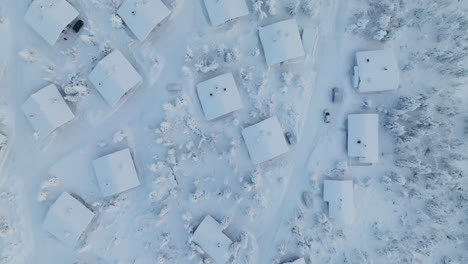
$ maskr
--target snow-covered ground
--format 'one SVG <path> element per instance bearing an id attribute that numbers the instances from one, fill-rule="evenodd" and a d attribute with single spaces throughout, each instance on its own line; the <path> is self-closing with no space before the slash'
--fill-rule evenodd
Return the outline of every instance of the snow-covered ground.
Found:
<path id="1" fill-rule="evenodd" d="M 284 263 L 304 257 L 305 263 L 467 263 L 468 184 L 467 180 L 468 92 L 466 88 L 468 44 L 468 1 L 442 0 L 245 0 L 250 13 L 223 11 L 223 19 L 228 15 L 239 17 L 215 27 L 211 25 L 203 0 L 162 0 L 171 13 L 141 42 L 116 13 L 123 0 L 68 0 L 79 12 L 84 25 L 79 34 L 70 29 L 52 47 L 26 23 L 24 16 L 32 0 L 1 0 L 0 8 L 0 132 L 9 138 L 0 153 L 0 263 L 213 263 L 193 239 L 195 230 L 208 214 L 221 223 L 220 227 L 231 241 L 231 263 Z M 260 27 L 294 18 L 301 33 L 304 28 L 316 28 L 317 44 L 305 56 L 268 67 L 258 33 Z M 356 51 L 387 49 L 394 53 L 400 70 L 400 88 L 388 92 L 361 94 L 353 87 L 352 75 Z M 47 137 L 37 137 L 20 107 L 31 95 L 50 83 L 57 86 L 76 117 Z M 112 108 L 88 79 L 94 67 L 113 50 L 119 50 L 143 79 Z M 43 229 L 43 222 L 50 208 L 63 192 L 69 193 L 95 214 L 75 246 L 65 245 Z M 371 166 L 350 166 L 347 154 L 347 116 L 351 113 L 379 113 L 379 161 Z M 283 131 L 291 133 L 295 139 L 288 152 L 272 160 L 256 165 L 251 160 L 240 130 L 277 115 Z M 102 197 L 92 161 L 125 148 L 129 148 L 141 185 L 114 196 Z M 197 93 L 197 84 L 228 72 L 233 74 L 243 107 L 223 117 L 206 121 Z M 352 224 L 344 226 L 329 218 L 328 205 L 323 199 L 324 179 L 352 180 L 354 184 L 354 218 Z M 339 87 L 344 96 L 340 103 L 331 103 L 332 87 Z M 324 108 L 331 112 L 331 123 L 322 122 Z"/>

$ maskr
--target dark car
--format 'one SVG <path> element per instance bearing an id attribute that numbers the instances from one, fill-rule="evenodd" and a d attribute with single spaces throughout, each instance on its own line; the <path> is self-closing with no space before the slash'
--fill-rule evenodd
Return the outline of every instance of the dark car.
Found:
<path id="1" fill-rule="evenodd" d="M 327 109 L 326 108 L 323 112 L 323 118 L 325 123 L 330 123 L 331 121 L 331 114 L 329 110 Z"/>
<path id="2" fill-rule="evenodd" d="M 79 32 L 82 27 L 84 24 L 85 23 L 81 20 L 79 20 L 73 25 L 72 29 L 76 32 Z"/>
<path id="3" fill-rule="evenodd" d="M 335 87 L 332 90 L 332 102 L 336 103 L 340 103 L 342 100 L 342 93 L 340 89 L 341 88 Z"/>
<path id="4" fill-rule="evenodd" d="M 286 132 L 285 135 L 286 140 L 289 145 L 294 145 L 296 142 L 296 138 L 293 134 L 292 132 Z"/>

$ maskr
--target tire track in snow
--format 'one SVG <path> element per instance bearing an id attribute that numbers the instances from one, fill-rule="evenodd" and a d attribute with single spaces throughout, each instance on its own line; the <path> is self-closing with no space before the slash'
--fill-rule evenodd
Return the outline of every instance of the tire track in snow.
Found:
<path id="1" fill-rule="evenodd" d="M 24 198 L 24 185 L 23 178 L 18 175 L 15 171 L 17 156 L 15 149 L 17 134 L 15 128 L 15 111 L 11 111 L 11 106 L 13 102 L 7 100 L 6 105 L 1 107 L 10 108 L 6 112 L 6 118 L 8 123 L 8 127 L 4 128 L 8 137 L 8 145 L 4 147 L 1 152 L 0 173 L 0 207 L 3 215 L 6 219 L 7 229 L 6 233 L 0 241 L 0 263 L 25 263 L 30 253 L 32 239 L 30 229 L 30 217 L 26 210 L 26 206 Z M 0 24 L 0 35 L 3 39 L 0 43 L 0 83 L 3 100 L 11 98 L 17 87 L 17 81 L 21 77 L 17 62 L 11 54 L 15 52 L 14 34 L 16 31 L 10 29 L 11 25 L 15 25 L 16 19 L 14 15 L 15 10 L 9 10 L 16 7 L 16 2 L 11 1 L 1 6 L 5 8 L 2 15 L 6 16 Z"/>

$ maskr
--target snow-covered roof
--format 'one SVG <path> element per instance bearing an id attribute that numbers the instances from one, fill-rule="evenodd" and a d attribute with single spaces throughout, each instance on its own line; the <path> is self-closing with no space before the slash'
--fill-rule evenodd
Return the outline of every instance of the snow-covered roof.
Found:
<path id="1" fill-rule="evenodd" d="M 283 131 L 277 117 L 273 116 L 256 124 L 242 130 L 242 134 L 247 146 L 247 148 L 253 163 L 258 164 L 276 157 L 289 151 L 289 149 L 284 136 Z"/>
<path id="2" fill-rule="evenodd" d="M 128 27 L 135 35 L 140 41 L 144 41 L 151 31 L 170 14 L 170 11 L 161 0 L 126 0 L 120 7 L 117 12 L 118 14 L 123 20 Z"/>
<path id="3" fill-rule="evenodd" d="M 89 75 L 88 78 L 104 98 L 111 106 L 115 106 L 126 93 L 141 83 L 142 78 L 136 70 L 119 50 L 114 50 L 98 63 Z"/>
<path id="4" fill-rule="evenodd" d="M 348 117 L 348 156 L 352 158 L 358 158 L 360 163 L 374 163 L 378 161 L 378 141 L 379 133 L 378 128 L 379 122 L 379 118 L 378 114 L 349 114 Z"/>
<path id="5" fill-rule="evenodd" d="M 232 254 L 230 248 L 232 242 L 223 232 L 221 225 L 214 219 L 209 215 L 207 215 L 202 222 L 198 227 L 195 232 L 192 241 L 201 247 L 215 262 L 219 264 L 223 264 L 227 262 L 230 258 Z"/>
<path id="6" fill-rule="evenodd" d="M 344 181 L 336 180 L 324 180 L 323 200 L 329 203 L 329 217 L 338 223 L 344 225 L 348 224 L 352 224 L 354 220 L 354 192 L 353 181 L 349 180 Z"/>
<path id="7" fill-rule="evenodd" d="M 304 49 L 307 54 L 312 54 L 315 48 L 317 42 L 318 36 L 318 28 L 316 27 L 305 27 L 302 34 L 302 41 Z"/>
<path id="8" fill-rule="evenodd" d="M 81 235 L 83 233 L 94 217 L 94 213 L 91 211 L 80 202 L 69 194 L 64 191 L 51 207 L 48 212 L 43 223 L 43 228 L 50 233 L 67 246 L 74 247 Z"/>
<path id="9" fill-rule="evenodd" d="M 200 83 L 197 86 L 197 91 L 203 111 L 207 120 L 211 120 L 241 109 L 243 106 L 235 81 L 233 77 L 232 73 L 226 73 Z"/>
<path id="10" fill-rule="evenodd" d="M 267 63 L 269 66 L 288 60 L 304 56 L 305 54 L 304 49 L 296 21 L 295 19 L 290 19 L 259 28 L 259 35 L 263 48 Z"/>
<path id="11" fill-rule="evenodd" d="M 246 4 L 245 0 L 204 0 L 205 6 L 207 10 L 212 26 L 217 26 L 224 23 L 229 20 L 248 15 L 249 14 L 249 10 Z"/>
<path id="12" fill-rule="evenodd" d="M 36 0 L 32 2 L 25 15 L 25 19 L 28 24 L 51 45 L 54 45 L 57 41 L 63 30 L 74 20 L 78 17 L 79 13 L 71 4 L 64 0 Z"/>
<path id="13" fill-rule="evenodd" d="M 38 138 L 42 139 L 46 137 L 55 130 L 73 119 L 74 115 L 61 95 L 54 84 L 52 84 L 31 95 L 22 106 L 22 110 L 28 120 L 35 131 Z"/>
<path id="14" fill-rule="evenodd" d="M 358 70 L 359 82 L 358 88 L 359 92 L 377 92 L 397 89 L 399 85 L 399 71 L 396 60 L 392 51 L 390 50 L 377 50 L 375 51 L 365 51 L 356 53 L 357 69 Z"/>
<path id="15" fill-rule="evenodd" d="M 140 185 L 138 177 L 134 163 L 129 148 L 124 149 L 99 158 L 93 161 L 93 165 L 94 169 L 102 195 L 105 197 L 114 195 L 136 187 Z"/>
<path id="16" fill-rule="evenodd" d="M 300 258 L 296 260 L 291 262 L 286 262 L 282 264 L 306 264 L 306 263 L 304 258 Z"/>

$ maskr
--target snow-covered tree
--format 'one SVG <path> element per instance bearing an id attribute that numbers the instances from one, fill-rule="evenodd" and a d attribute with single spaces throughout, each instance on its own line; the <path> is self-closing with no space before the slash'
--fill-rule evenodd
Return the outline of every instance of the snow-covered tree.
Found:
<path id="1" fill-rule="evenodd" d="M 286 8 L 288 12 L 291 16 L 296 16 L 298 13 L 300 6 L 300 0 L 288 0 L 287 5 L 286 3 Z"/>

